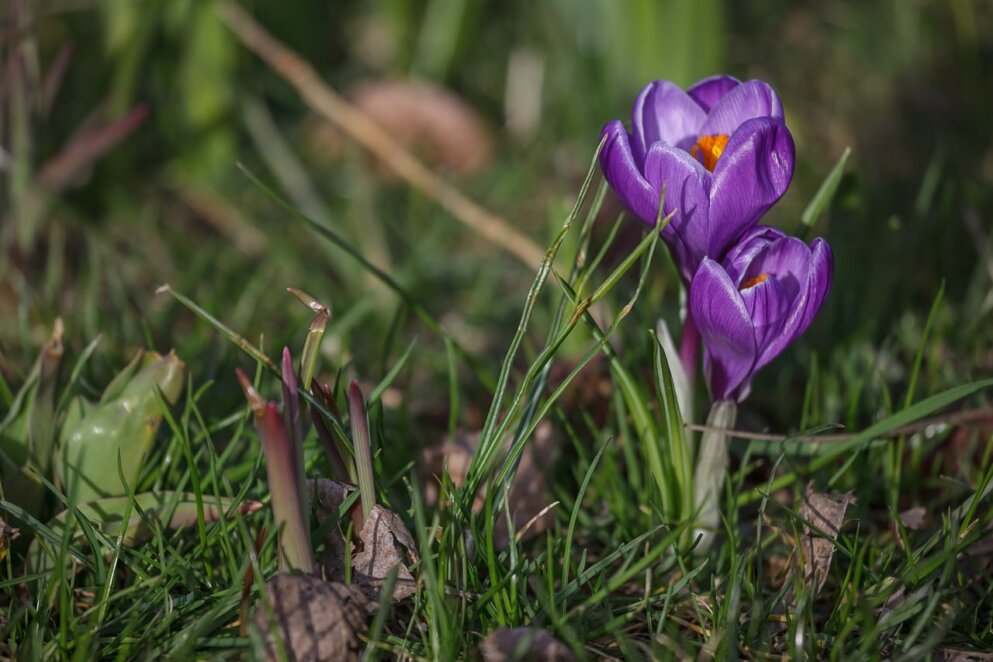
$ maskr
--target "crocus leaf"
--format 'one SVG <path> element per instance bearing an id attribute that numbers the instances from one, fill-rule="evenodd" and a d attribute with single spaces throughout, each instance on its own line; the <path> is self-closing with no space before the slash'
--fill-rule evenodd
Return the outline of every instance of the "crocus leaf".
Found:
<path id="1" fill-rule="evenodd" d="M 149 363 L 155 360 L 155 356 L 143 351 L 139 351 L 129 363 L 118 374 L 113 377 L 104 390 L 99 401 L 102 404 L 114 400 L 121 396 L 129 383 L 140 369 Z"/>
<path id="2" fill-rule="evenodd" d="M 175 404 L 182 389 L 185 377 L 185 366 L 173 352 L 163 357 L 152 352 L 144 366 L 132 374 L 126 383 L 113 384 L 117 396 L 102 401 L 73 426 L 63 425 L 61 439 L 63 461 L 62 476 L 69 502 L 80 504 L 106 497 L 127 494 L 127 488 L 116 469 L 119 461 L 126 481 L 130 484 L 137 479 L 141 464 L 153 441 L 162 418 L 160 395 L 170 404 Z"/>
<path id="3" fill-rule="evenodd" d="M 851 153 L 851 147 L 846 147 L 844 151 L 815 194 L 802 213 L 800 219 L 802 228 L 809 228 L 815 223 L 821 214 L 830 204 L 841 181 L 847 161 Z"/>
<path id="4" fill-rule="evenodd" d="M 355 451 L 355 459 L 358 482 L 361 493 L 363 516 L 367 518 L 376 504 L 371 449 L 371 440 L 366 409 L 362 392 L 357 382 L 353 380 L 348 388 L 348 397 L 353 446 Z"/>
<path id="5" fill-rule="evenodd" d="M 314 312 L 315 316 L 310 323 L 305 341 L 300 363 L 300 381 L 305 391 L 310 389 L 313 376 L 315 372 L 319 348 L 325 332 L 326 327 L 332 316 L 331 308 L 298 289 L 288 288 L 289 292 Z"/>
<path id="6" fill-rule="evenodd" d="M 32 513 L 38 513 L 44 494 L 44 488 L 41 478 L 47 477 L 50 470 L 55 431 L 56 386 L 63 353 L 63 328 L 61 320 L 56 320 L 51 338 L 43 348 L 32 372 L 15 399 L 7 418 L 0 427 L 0 476 L 4 492 L 9 500 Z"/>
<path id="7" fill-rule="evenodd" d="M 682 410 L 691 406 L 687 401 L 691 396 L 685 374 L 682 370 L 678 355 L 663 323 L 659 321 L 665 334 L 662 338 L 656 337 L 657 342 L 653 345 L 654 365 L 656 376 L 656 391 L 660 409 L 661 421 L 665 439 L 659 439 L 659 443 L 665 443 L 669 454 L 671 466 L 676 478 L 675 496 L 683 518 L 688 517 L 692 511 L 692 468 L 691 453 L 687 438 Z M 682 400 L 676 385 L 677 374 L 683 391 Z"/>

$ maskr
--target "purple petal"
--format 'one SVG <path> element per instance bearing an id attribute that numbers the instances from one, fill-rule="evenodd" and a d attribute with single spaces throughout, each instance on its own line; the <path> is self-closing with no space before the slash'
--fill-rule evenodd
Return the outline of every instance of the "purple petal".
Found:
<path id="1" fill-rule="evenodd" d="M 732 280 L 737 284 L 743 281 L 743 274 L 759 252 L 764 251 L 772 242 L 787 237 L 785 233 L 776 228 L 768 226 L 754 226 L 745 232 L 733 245 L 726 255 L 722 263 Z"/>
<path id="2" fill-rule="evenodd" d="M 768 244 L 756 253 L 736 283 L 740 288 L 742 283 L 758 277 L 763 274 L 775 275 L 789 297 L 795 299 L 806 280 L 811 262 L 811 249 L 800 239 L 790 236 L 785 236 Z"/>
<path id="3" fill-rule="evenodd" d="M 665 215 L 676 213 L 661 234 L 673 250 L 682 274 L 689 280 L 700 261 L 706 254 L 709 237 L 709 224 L 710 207 L 709 190 L 711 183 L 711 174 L 695 159 L 686 152 L 675 147 L 661 143 L 655 143 L 650 149 L 645 161 L 645 177 L 658 198 L 665 185 L 664 211 Z"/>
<path id="4" fill-rule="evenodd" d="M 689 95 L 676 85 L 668 81 L 655 81 L 646 86 L 638 96 L 633 107 L 632 140 L 632 151 L 638 164 L 642 165 L 653 143 L 660 141 L 670 145 L 687 148 L 697 140 L 698 130 L 707 118 L 706 113 Z"/>
<path id="5" fill-rule="evenodd" d="M 760 353 L 769 343 L 773 338 L 778 337 L 786 319 L 791 311 L 791 305 L 795 296 L 795 289 L 792 297 L 788 288 L 775 276 L 768 276 L 762 281 L 739 291 L 753 325 L 756 345 Z"/>
<path id="6" fill-rule="evenodd" d="M 711 188 L 711 233 L 708 254 L 714 256 L 722 255 L 729 245 L 756 222 L 786 191 L 792 178 L 795 152 L 793 140 L 783 121 L 767 118 L 747 120 L 731 137 L 715 168 Z"/>
<path id="7" fill-rule="evenodd" d="M 725 75 L 716 75 L 704 79 L 695 84 L 687 90 L 687 94 L 697 102 L 708 113 L 728 92 L 742 84 L 737 78 Z"/>
<path id="8" fill-rule="evenodd" d="M 713 260 L 704 258 L 691 283 L 689 298 L 690 312 L 705 343 L 705 373 L 714 400 L 737 399 L 747 390 L 757 352 L 754 329 L 746 307 L 738 291 L 724 270 Z"/>
<path id="9" fill-rule="evenodd" d="M 775 91 L 765 82 L 753 80 L 738 85 L 725 94 L 710 111 L 699 130 L 699 135 L 731 135 L 746 121 L 754 118 L 767 117 L 783 120 L 784 114 L 781 102 Z"/>
<path id="10" fill-rule="evenodd" d="M 762 349 L 756 364 L 756 370 L 767 364 L 777 356 L 790 344 L 807 330 L 822 306 L 830 290 L 833 276 L 833 255 L 828 243 L 818 237 L 811 243 L 809 265 L 798 295 L 792 305 L 789 317 L 784 321 L 782 331 Z"/>
<path id="11" fill-rule="evenodd" d="M 608 183 L 628 209 L 636 216 L 644 221 L 653 223 L 657 215 L 659 194 L 651 186 L 642 174 L 633 157 L 629 135 L 620 121 L 614 120 L 605 125 L 601 135 L 607 138 L 599 156 L 601 168 Z"/>

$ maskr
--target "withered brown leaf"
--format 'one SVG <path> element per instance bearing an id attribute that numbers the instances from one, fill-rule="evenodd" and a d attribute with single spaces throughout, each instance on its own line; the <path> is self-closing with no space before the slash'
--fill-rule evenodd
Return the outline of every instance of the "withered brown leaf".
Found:
<path id="1" fill-rule="evenodd" d="M 359 633 L 365 630 L 367 617 L 374 611 L 376 606 L 359 587 L 324 581 L 314 576 L 278 574 L 266 582 L 267 604 L 260 602 L 255 609 L 253 623 L 263 639 L 267 660 L 282 660 L 281 649 L 289 660 L 313 662 L 328 660 L 358 660 L 360 645 Z"/>
<path id="2" fill-rule="evenodd" d="M 524 660 L 538 662 L 568 662 L 575 659 L 569 648 L 552 636 L 547 630 L 528 627 L 519 627 L 515 628 L 499 628 L 491 632 L 480 645 L 480 652 L 485 662 L 508 662 L 512 660 Z"/>
<path id="3" fill-rule="evenodd" d="M 800 511 L 800 517 L 806 522 L 813 524 L 816 530 L 811 529 L 805 522 L 802 536 L 798 543 L 804 566 L 804 578 L 814 595 L 824 587 L 835 549 L 835 543 L 848 507 L 856 502 L 853 491 L 840 494 L 827 494 L 816 492 L 811 482 L 807 488 Z"/>
<path id="4" fill-rule="evenodd" d="M 320 562 L 324 577 L 331 581 L 345 581 L 345 551 L 351 552 L 351 581 L 359 585 L 371 596 L 377 595 L 383 581 L 394 567 L 398 567 L 393 592 L 393 600 L 401 600 L 415 593 L 415 581 L 406 564 L 418 563 L 417 545 L 399 515 L 377 504 L 363 523 L 359 507 L 350 510 L 353 528 L 351 549 L 347 548 L 341 527 L 331 525 L 324 536 L 325 550 Z M 343 502 L 355 488 L 347 484 L 325 479 L 311 480 L 313 499 L 319 524 L 323 525 L 331 518 L 335 518 Z M 361 524 L 359 531 L 353 530 Z"/>

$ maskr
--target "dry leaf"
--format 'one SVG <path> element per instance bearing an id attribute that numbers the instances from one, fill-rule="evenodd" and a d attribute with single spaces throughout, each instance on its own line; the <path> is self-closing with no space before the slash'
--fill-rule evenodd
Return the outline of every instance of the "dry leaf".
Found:
<path id="1" fill-rule="evenodd" d="M 804 577 L 813 594 L 818 593 L 826 581 L 835 548 L 834 542 L 838 536 L 847 508 L 856 502 L 852 491 L 837 495 L 819 493 L 814 490 L 812 483 L 808 485 L 800 512 L 801 519 L 816 526 L 817 531 L 810 529 L 805 523 L 802 537 L 799 543 L 804 565 Z"/>
<path id="2" fill-rule="evenodd" d="M 323 528 L 327 519 L 337 519 L 339 510 L 346 497 L 357 488 L 334 480 L 320 478 L 308 480 L 311 490 L 311 500 L 319 525 Z M 344 562 L 346 551 L 344 538 L 340 527 L 348 525 L 344 521 L 339 525 L 330 525 L 324 536 L 325 548 L 319 560 L 319 565 L 325 578 L 329 580 L 344 577 Z M 357 513 L 361 518 L 360 509 L 353 507 L 350 512 Z"/>
<path id="3" fill-rule="evenodd" d="M 267 660 L 281 660 L 280 644 L 289 660 L 313 662 L 328 660 L 358 660 L 360 643 L 358 633 L 365 630 L 367 617 L 376 608 L 360 588 L 335 582 L 325 582 L 317 577 L 280 574 L 265 583 L 271 615 L 266 605 L 260 602 L 255 609 L 253 621 L 264 641 Z"/>
<path id="4" fill-rule="evenodd" d="M 923 528 L 924 524 L 924 520 L 927 512 L 925 508 L 921 506 L 916 506 L 899 514 L 900 520 L 904 527 L 911 530 L 919 530 Z"/>
<path id="5" fill-rule="evenodd" d="M 415 581 L 406 564 L 418 562 L 417 546 L 402 520 L 396 513 L 376 505 L 358 532 L 353 530 L 351 556 L 351 580 L 375 597 L 382 583 L 395 565 L 399 567 L 393 594 L 393 600 L 401 600 L 416 593 Z M 340 482 L 324 479 L 311 480 L 312 497 L 319 524 L 336 517 L 342 503 L 355 488 Z M 345 539 L 339 526 L 331 526 L 325 535 L 325 551 L 320 561 L 324 577 L 333 581 L 345 581 Z M 351 510 L 353 527 L 362 519 L 357 503 Z"/>
<path id="6" fill-rule="evenodd" d="M 480 171 L 489 163 L 493 149 L 492 142 L 485 124 L 476 111 L 451 91 L 423 81 L 405 80 L 370 80 L 349 89 L 348 94 L 356 108 L 405 146 L 424 159 L 429 166 L 456 174 L 470 174 Z M 326 122 L 321 122 L 311 129 L 311 144 L 330 154 L 341 153 L 342 140 L 336 129 Z M 384 170 L 380 175 L 387 177 L 392 176 Z"/>
<path id="7" fill-rule="evenodd" d="M 533 438 L 526 445 L 521 457 L 514 483 L 508 495 L 508 503 L 514 528 L 519 532 L 527 526 L 525 533 L 529 537 L 547 530 L 555 519 L 549 507 L 547 484 L 544 468 L 552 466 L 558 451 L 558 444 L 552 424 L 544 420 L 537 426 Z M 472 459 L 478 447 L 480 439 L 479 433 L 466 434 L 458 433 L 454 441 L 448 441 L 424 451 L 421 464 L 425 487 L 425 501 L 429 504 L 436 504 L 439 497 L 437 476 L 447 467 L 449 476 L 456 487 L 460 487 L 464 482 Z M 498 548 L 505 548 L 510 541 L 505 518 L 499 517 L 494 528 L 494 541 Z M 476 512 L 482 509 L 486 492 L 481 489 L 472 506 Z"/>
<path id="8" fill-rule="evenodd" d="M 6 558 L 11 542 L 19 536 L 19 529 L 11 527 L 0 517 L 0 561 Z"/>
<path id="9" fill-rule="evenodd" d="M 480 441 L 480 432 L 466 433 L 459 431 L 452 440 L 446 440 L 439 444 L 424 449 L 421 458 L 421 467 L 424 478 L 424 497 L 427 504 L 433 506 L 437 504 L 440 497 L 438 477 L 446 467 L 448 475 L 455 487 L 461 487 L 465 480 L 472 460 Z M 478 494 L 473 507 L 478 511 L 483 505 L 483 499 Z"/>
<path id="10" fill-rule="evenodd" d="M 989 662 L 993 661 L 993 653 L 950 648 L 942 648 L 936 650 L 931 659 L 938 662 Z"/>
<path id="11" fill-rule="evenodd" d="M 359 535 L 360 544 L 356 543 L 351 560 L 352 581 L 378 589 L 393 568 L 398 566 L 398 572 L 393 591 L 393 600 L 401 600 L 414 594 L 416 590 L 413 578 L 404 561 L 404 552 L 411 563 L 417 563 L 416 545 L 399 516 L 377 504 L 370 513 Z"/>
<path id="12" fill-rule="evenodd" d="M 554 638 L 547 630 L 537 628 L 520 627 L 516 628 L 500 628 L 493 631 L 486 637 L 480 646 L 480 652 L 485 662 L 507 662 L 513 660 L 523 660 L 537 662 L 567 662 L 575 659 L 571 651 L 562 643 Z"/>

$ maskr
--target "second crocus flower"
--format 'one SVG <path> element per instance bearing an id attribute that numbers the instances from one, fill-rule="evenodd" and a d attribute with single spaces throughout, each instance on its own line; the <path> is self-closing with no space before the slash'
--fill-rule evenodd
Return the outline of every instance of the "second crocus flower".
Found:
<path id="1" fill-rule="evenodd" d="M 758 226 L 748 231 L 720 262 L 704 257 L 690 287 L 689 308 L 705 344 L 704 363 L 705 375 L 713 400 L 741 401 L 748 395 L 754 375 L 806 331 L 828 295 L 833 276 L 833 255 L 827 242 L 818 238 L 809 246 L 802 241 L 771 227 Z"/>
<path id="2" fill-rule="evenodd" d="M 716 76 L 697 83 L 685 91 L 669 81 L 656 81 L 645 87 L 634 103 L 631 132 L 619 120 L 610 121 L 603 130 L 606 141 L 599 158 L 607 181 L 630 210 L 643 221 L 654 224 L 659 214 L 659 203 L 665 188 L 663 215 L 675 214 L 661 235 L 672 250 L 683 277 L 688 283 L 705 257 L 718 258 L 787 191 L 794 169 L 794 142 L 784 122 L 782 103 L 768 84 L 755 80 L 743 83 L 729 76 Z"/>

